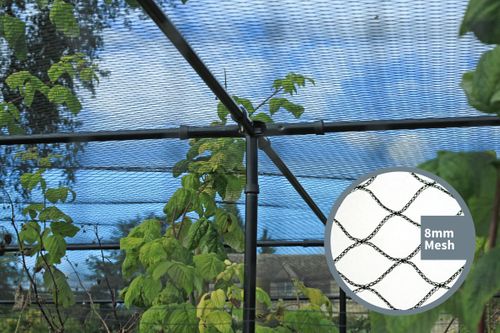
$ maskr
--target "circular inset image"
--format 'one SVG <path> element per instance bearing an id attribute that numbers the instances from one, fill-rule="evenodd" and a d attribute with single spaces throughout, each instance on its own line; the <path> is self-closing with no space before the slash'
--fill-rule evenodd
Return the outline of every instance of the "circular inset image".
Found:
<path id="1" fill-rule="evenodd" d="M 472 264 L 475 246 L 475 232 L 471 215 L 463 199 L 448 183 L 433 174 L 414 168 L 391 168 L 380 170 L 360 178 L 343 193 L 334 206 L 328 220 L 325 237 L 325 252 L 330 270 L 339 285 L 351 298 L 370 309 L 381 313 L 397 315 L 423 312 L 442 303 L 453 294 L 463 282 Z"/>

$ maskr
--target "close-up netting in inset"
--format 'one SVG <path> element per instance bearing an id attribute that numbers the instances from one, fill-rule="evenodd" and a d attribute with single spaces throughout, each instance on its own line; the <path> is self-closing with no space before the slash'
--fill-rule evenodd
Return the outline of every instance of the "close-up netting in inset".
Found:
<path id="1" fill-rule="evenodd" d="M 412 310 L 431 303 L 440 297 L 453 286 L 464 269 L 465 261 L 435 262 L 426 262 L 421 260 L 420 221 L 421 216 L 442 215 L 463 216 L 462 209 L 451 193 L 436 181 L 412 172 L 387 172 L 370 178 L 358 185 L 346 196 L 342 198 L 333 220 L 331 240 L 333 260 L 338 274 L 350 289 L 363 300 L 386 309 L 397 310 Z M 436 267 L 441 267 L 444 263 L 446 273 L 435 275 Z M 384 283 L 386 279 L 391 281 L 390 285 Z M 399 281 L 399 286 L 394 285 L 394 281 Z"/>

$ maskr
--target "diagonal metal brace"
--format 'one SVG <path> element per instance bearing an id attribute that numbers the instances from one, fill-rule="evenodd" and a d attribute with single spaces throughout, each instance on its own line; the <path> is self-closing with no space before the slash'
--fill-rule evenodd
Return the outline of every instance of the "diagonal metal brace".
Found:
<path id="1" fill-rule="evenodd" d="M 154 0 L 136 0 L 140 5 L 156 24 L 159 28 L 196 72 L 199 76 L 229 111 L 232 117 L 244 130 L 248 135 L 254 135 L 254 129 L 252 121 L 244 114 L 238 105 L 225 89 L 222 84 L 218 81 L 187 41 Z"/>
<path id="2" fill-rule="evenodd" d="M 287 179 L 302 198 L 306 203 L 312 210 L 322 223 L 326 225 L 327 221 L 327 218 L 320 209 L 315 202 L 284 162 L 276 152 L 271 146 L 270 140 L 264 137 L 259 137 L 258 144 L 259 142 L 259 148 L 266 153 L 266 154 Z"/>

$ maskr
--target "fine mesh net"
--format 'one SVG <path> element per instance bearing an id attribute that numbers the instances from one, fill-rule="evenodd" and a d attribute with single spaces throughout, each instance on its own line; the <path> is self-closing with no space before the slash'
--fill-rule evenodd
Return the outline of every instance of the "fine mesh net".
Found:
<path id="1" fill-rule="evenodd" d="M 163 0 L 157 1 L 230 94 L 247 98 L 257 105 L 270 96 L 274 80 L 292 71 L 313 78 L 316 85 L 308 84 L 290 99 L 305 107 L 300 120 L 282 110 L 273 117 L 276 122 L 339 121 L 475 116 L 482 115 L 469 106 L 459 85 L 463 73 L 474 68 L 480 54 L 488 48 L 468 36 L 459 39 L 456 32 L 468 1 L 441 0 L 433 2 L 400 0 L 392 1 L 365 0 L 354 2 L 320 0 L 313 3 L 302 1 L 190 1 Z M 74 91 L 81 101 L 83 109 L 75 116 L 65 107 L 58 109 L 41 101 L 28 110 L 33 115 L 23 120 L 28 133 L 50 133 L 175 128 L 181 125 L 206 126 L 217 119 L 218 100 L 151 20 L 139 10 L 125 9 L 124 3 L 111 11 L 104 0 L 79 3 L 75 8 L 82 23 L 80 36 L 64 44 L 54 32 L 44 37 L 31 30 L 28 68 L 19 67 L 6 51 L 5 45 L 0 48 L 2 102 L 16 98 L 6 87 L 5 78 L 12 69 L 25 69 L 41 76 L 60 54 L 81 52 L 99 66 L 99 81 L 90 86 L 75 84 Z M 76 193 L 75 201 L 58 205 L 82 229 L 68 243 L 75 245 L 117 244 L 130 227 L 149 217 L 164 217 L 164 206 L 181 182 L 171 174 L 175 163 L 184 158 L 189 146 L 185 140 L 144 140 L 77 144 L 39 144 L 38 149 L 63 156 L 62 160 L 48 169 L 45 175 L 50 186 L 70 185 Z M 335 201 L 352 180 L 375 169 L 394 166 L 415 166 L 435 157 L 439 150 L 463 151 L 500 150 L 500 132 L 494 127 L 336 133 L 320 136 L 284 137 L 271 138 L 272 145 L 326 216 Z M 267 157 L 259 152 L 259 178 L 260 184 L 258 238 L 276 241 L 323 241 L 324 226 Z M 338 311 L 338 288 L 327 271 L 323 247 L 273 246 L 259 249 L 264 259 L 259 264 L 259 273 L 273 299 L 296 298 L 289 273 L 309 286 L 320 289 L 330 297 Z M 95 250 L 70 250 L 60 269 L 70 277 L 70 283 L 85 314 L 91 316 L 88 298 L 69 263 L 76 265 L 84 286 L 99 300 L 108 301 L 100 307 L 113 322 L 110 289 L 117 293 L 124 285 L 120 275 L 120 251 L 104 250 L 104 263 L 114 263 L 111 274 L 101 266 L 101 251 Z M 37 168 L 14 157 L 27 146 L 0 146 L 0 183 L 13 197 L 17 227 L 29 221 L 21 212 L 27 204 L 43 202 L 39 193 L 28 197 L 16 186 L 20 172 Z M 8 252 L 0 259 L 13 268 L 0 273 L 6 284 L 0 284 L 0 298 L 13 303 L 21 272 L 12 263 L 20 259 L 14 252 Z M 10 202 L 1 194 L 0 224 L 2 231 L 12 233 Z M 348 313 L 366 312 L 361 306 L 349 302 Z M 133 317 L 134 311 L 118 305 L 123 317 Z M 244 221 L 244 202 L 241 198 L 235 205 Z M 412 258 L 395 258 L 394 264 L 401 264 Z M 110 275 L 110 288 L 104 284 L 103 275 Z M 10 302 L 0 314 L 9 317 Z M 50 21 L 47 12 L 40 20 Z"/>
<path id="2" fill-rule="evenodd" d="M 393 225 L 389 226 L 391 220 L 398 220 L 393 223 L 405 223 L 413 227 L 406 232 L 420 235 L 421 224 L 418 219 L 419 213 L 423 215 L 442 214 L 450 210 L 444 207 L 442 211 L 431 208 L 422 208 L 425 204 L 429 205 L 429 198 L 422 199 L 429 190 L 437 190 L 453 200 L 453 195 L 435 181 L 412 172 L 407 175 L 418 182 L 409 198 L 405 198 L 404 204 L 396 209 L 396 199 L 380 192 L 380 185 L 376 188 L 369 187 L 377 180 L 378 176 L 372 177 L 354 188 L 344 200 L 348 199 L 350 195 L 362 192 L 369 196 L 372 204 L 383 210 L 377 215 L 372 206 L 364 204 L 363 208 L 373 214 L 367 215 L 367 219 L 377 219 L 375 226 L 365 237 L 354 236 L 348 229 L 357 231 L 360 235 L 365 227 L 348 226 L 348 222 L 339 217 L 338 211 L 333 220 L 334 226 L 350 240 L 350 245 L 340 249 L 333 239 L 333 258 L 338 274 L 347 284 L 352 291 L 368 302 L 392 310 L 401 310 L 416 309 L 436 299 L 435 293 L 449 290 L 466 266 L 460 261 L 454 261 L 447 263 L 456 269 L 446 266 L 448 271 L 453 270 L 445 279 L 438 280 L 434 277 L 428 277 L 437 269 L 420 260 L 421 248 L 421 242 L 414 248 L 414 242 Z M 350 267 L 343 264 L 342 259 L 349 256 L 350 252 L 366 245 L 377 253 L 370 255 L 369 261 L 376 261 L 376 256 L 381 256 L 388 260 L 384 262 L 386 268 L 370 277 L 362 276 Z M 400 280 L 404 288 L 409 288 L 420 295 L 415 303 L 413 295 L 408 295 L 403 303 L 393 289 L 388 289 L 384 279 Z M 391 229 L 392 242 L 403 248 L 412 248 L 406 251 L 407 255 L 399 256 L 392 254 L 388 243 L 376 238 L 383 230 L 384 226 Z M 405 266 L 412 271 L 412 275 L 403 279 L 401 270 Z M 415 273 L 428 285 L 426 286 L 419 285 Z M 359 264 L 365 263 L 367 259 L 358 253 Z M 406 307 L 397 306 L 391 298 L 395 299 L 401 304 L 406 303 Z M 462 211 L 459 207 L 456 216 L 464 216 Z M 374 301 L 367 292 L 375 295 L 378 300 Z M 358 224 L 370 224 L 369 220 Z M 409 183 L 405 182 L 405 187 L 410 187 Z M 369 282 L 359 282 L 368 278 Z M 410 208 L 419 205 L 416 210 Z M 378 221 L 379 216 L 384 217 Z M 400 203 L 402 198 L 397 198 Z M 334 239 L 339 239 L 337 234 Z M 401 181 L 406 178 L 397 179 Z M 344 218 L 348 215 L 342 214 Z"/>

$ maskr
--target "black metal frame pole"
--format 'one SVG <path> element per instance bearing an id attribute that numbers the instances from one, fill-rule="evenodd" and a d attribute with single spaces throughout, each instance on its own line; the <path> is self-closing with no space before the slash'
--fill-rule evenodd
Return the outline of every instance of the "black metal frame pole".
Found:
<path id="1" fill-rule="evenodd" d="M 346 333 L 347 331 L 347 297 L 344 291 L 339 286 L 339 324 L 338 322 L 339 333 Z"/>
<path id="2" fill-rule="evenodd" d="M 43 143 L 60 143 L 83 142 L 101 142 L 116 141 L 139 140 L 176 139 L 224 137 L 238 137 L 242 136 L 238 126 L 234 125 L 226 126 L 209 126 L 203 127 L 185 126 L 181 126 L 177 128 L 132 130 L 110 131 L 83 132 L 67 133 L 38 134 L 26 135 L 0 136 L 0 145 L 40 144 Z"/>
<path id="3" fill-rule="evenodd" d="M 270 140 L 261 136 L 259 139 L 259 148 L 264 151 L 271 160 L 279 169 L 302 198 L 316 215 L 325 226 L 327 222 L 327 218 L 323 213 L 312 198 L 280 157 L 272 148 Z M 339 333 L 347 333 L 347 323 L 346 294 L 339 286 L 339 320 L 338 325 Z"/>
<path id="4" fill-rule="evenodd" d="M 475 116 L 473 117 L 456 117 L 436 118 L 414 119 L 402 119 L 355 121 L 325 122 L 321 120 L 313 122 L 268 124 L 267 128 L 263 135 L 268 136 L 299 135 L 316 134 L 320 135 L 333 132 L 353 132 L 399 130 L 431 129 L 455 127 L 471 127 L 500 126 L 500 118 L 496 116 Z"/>
<path id="5" fill-rule="evenodd" d="M 314 122 L 266 124 L 266 128 L 262 130 L 261 136 L 275 136 L 308 135 L 314 134 L 320 135 L 332 132 L 353 132 L 399 130 L 409 130 L 456 127 L 471 127 L 500 126 L 500 117 L 481 116 L 479 117 L 444 118 L 391 120 L 377 121 L 341 122 L 326 122 L 320 121 Z M 232 137 L 244 137 L 237 125 L 228 125 L 226 126 L 207 126 L 203 127 L 189 126 L 182 126 L 178 128 L 108 131 L 64 133 L 26 135 L 0 136 L 0 145 L 38 144 L 43 143 L 95 142 L 135 140 L 172 139 Z"/>
<path id="6" fill-rule="evenodd" d="M 258 178 L 258 138 L 254 136 L 246 136 L 246 184 L 245 193 L 246 197 L 245 208 L 245 242 L 244 265 L 244 296 L 243 319 L 243 333 L 255 333 L 255 327 L 256 299 L 257 253 L 257 231 L 258 195 L 259 191 Z"/>
<path id="7" fill-rule="evenodd" d="M 292 241 L 288 240 L 257 240 L 256 246 L 259 247 L 324 247 L 324 240 L 307 239 L 305 240 L 296 240 Z M 87 244 L 83 243 L 76 243 L 72 244 L 68 244 L 66 250 L 69 251 L 99 250 L 120 250 L 120 243 L 103 243 L 100 245 L 96 243 L 91 243 Z M 19 252 L 18 246 L 14 245 L 9 245 L 4 248 L 5 253 L 14 252 Z"/>

